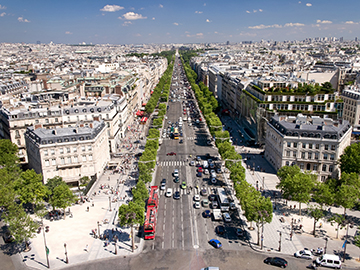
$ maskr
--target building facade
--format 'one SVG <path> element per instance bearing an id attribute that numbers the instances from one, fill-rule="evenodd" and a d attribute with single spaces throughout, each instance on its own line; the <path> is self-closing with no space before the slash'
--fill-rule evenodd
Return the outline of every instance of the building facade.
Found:
<path id="1" fill-rule="evenodd" d="M 51 129 L 42 128 L 28 127 L 25 136 L 29 168 L 34 169 L 36 173 L 42 174 L 45 185 L 50 177 L 60 176 L 66 182 L 72 185 L 77 185 L 80 178 L 86 176 L 90 178 L 99 176 L 110 160 L 110 154 L 108 144 L 108 137 L 106 123 L 103 121 L 95 121 L 87 127 L 71 127 Z"/>
<path id="2" fill-rule="evenodd" d="M 324 181 L 329 177 L 335 177 L 339 175 L 339 168 L 338 161 L 344 150 L 350 143 L 352 128 L 348 121 L 335 121 L 329 118 L 309 117 L 300 114 L 296 117 L 290 116 L 274 116 L 267 124 L 267 128 L 265 146 L 265 157 L 277 171 L 284 166 L 298 165 L 303 170 L 310 171 L 318 175 L 319 180 Z"/>

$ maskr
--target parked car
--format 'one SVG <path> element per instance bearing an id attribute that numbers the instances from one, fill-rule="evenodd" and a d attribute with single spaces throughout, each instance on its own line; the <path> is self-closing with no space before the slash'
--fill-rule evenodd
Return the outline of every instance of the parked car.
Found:
<path id="1" fill-rule="evenodd" d="M 195 161 L 191 161 L 190 164 L 190 166 L 195 166 Z"/>
<path id="2" fill-rule="evenodd" d="M 237 228 L 236 230 L 236 234 L 239 238 L 240 237 L 244 236 L 244 230 L 240 229 L 242 228 Z"/>
<path id="3" fill-rule="evenodd" d="M 203 213 L 203 217 L 206 218 L 210 218 L 211 216 L 211 211 L 209 210 L 205 210 Z"/>
<path id="4" fill-rule="evenodd" d="M 272 265 L 278 266 L 282 268 L 286 268 L 288 264 L 286 260 L 282 258 L 278 257 L 269 257 L 264 260 L 264 263 Z"/>
<path id="5" fill-rule="evenodd" d="M 200 209 L 201 206 L 199 201 L 196 201 L 194 204 L 194 208 L 199 209 Z"/>
<path id="6" fill-rule="evenodd" d="M 195 194 L 193 199 L 195 200 L 193 201 L 200 201 L 200 196 L 197 194 Z"/>
<path id="7" fill-rule="evenodd" d="M 229 213 L 228 212 L 224 212 L 226 213 L 223 213 L 223 218 L 225 222 L 231 222 L 231 218 Z"/>
<path id="8" fill-rule="evenodd" d="M 210 242 L 209 243 L 214 247 L 217 248 L 221 248 L 222 246 L 222 245 L 220 241 L 216 239 L 212 239 L 208 241 Z"/>
<path id="9" fill-rule="evenodd" d="M 305 250 L 300 250 L 295 253 L 294 252 L 294 256 L 298 258 L 302 258 L 312 260 L 314 257 L 311 252 L 312 251 L 308 250 L 304 249 Z"/>
<path id="10" fill-rule="evenodd" d="M 222 225 L 220 225 L 215 228 L 215 232 L 220 235 L 223 235 L 225 232 L 225 227 Z"/>
<path id="11" fill-rule="evenodd" d="M 206 188 L 202 188 L 204 189 L 201 189 L 200 194 L 203 196 L 207 196 L 208 194 Z"/>

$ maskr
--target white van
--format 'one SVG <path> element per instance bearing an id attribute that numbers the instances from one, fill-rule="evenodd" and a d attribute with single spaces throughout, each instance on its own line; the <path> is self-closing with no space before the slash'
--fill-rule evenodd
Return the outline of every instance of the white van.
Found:
<path id="1" fill-rule="evenodd" d="M 208 166 L 208 161 L 204 160 L 206 161 L 203 161 L 203 166 L 204 168 L 208 168 L 209 164 Z"/>
<path id="2" fill-rule="evenodd" d="M 319 265 L 334 268 L 340 269 L 341 267 L 341 261 L 339 257 L 340 256 L 329 254 L 324 254 L 316 259 L 316 264 Z"/>

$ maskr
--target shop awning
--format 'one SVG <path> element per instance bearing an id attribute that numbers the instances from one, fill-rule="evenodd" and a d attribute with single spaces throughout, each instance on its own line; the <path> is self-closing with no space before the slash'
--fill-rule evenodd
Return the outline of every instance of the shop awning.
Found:
<path id="1" fill-rule="evenodd" d="M 147 117 L 143 117 L 141 120 L 141 122 L 145 122 L 149 119 Z"/>
<path id="2" fill-rule="evenodd" d="M 150 94 L 153 94 L 154 91 L 151 91 Z"/>
<path id="3" fill-rule="evenodd" d="M 142 106 L 146 106 L 147 103 L 142 103 Z"/>

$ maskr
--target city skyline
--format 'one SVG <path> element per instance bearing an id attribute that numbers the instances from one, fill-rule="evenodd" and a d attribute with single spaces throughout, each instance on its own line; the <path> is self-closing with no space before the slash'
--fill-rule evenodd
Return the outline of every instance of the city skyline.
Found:
<path id="1" fill-rule="evenodd" d="M 321 0 L 305 1 L 291 0 L 268 1 L 260 0 L 255 2 L 228 0 L 224 2 L 214 1 L 152 1 L 136 0 L 129 3 L 122 1 L 86 1 L 82 0 L 54 2 L 44 1 L 20 1 L 0 1 L 0 21 L 2 26 L 0 32 L 0 42 L 17 42 L 34 43 L 38 41 L 45 43 L 53 42 L 58 43 L 75 44 L 83 42 L 97 44 L 183 43 L 237 42 L 246 41 L 275 40 L 279 41 L 321 37 L 342 37 L 346 40 L 353 40 L 360 35 L 359 21 L 356 13 L 360 5 L 359 1 L 351 0 L 347 1 L 347 5 L 338 5 L 338 1 L 332 0 Z"/>

